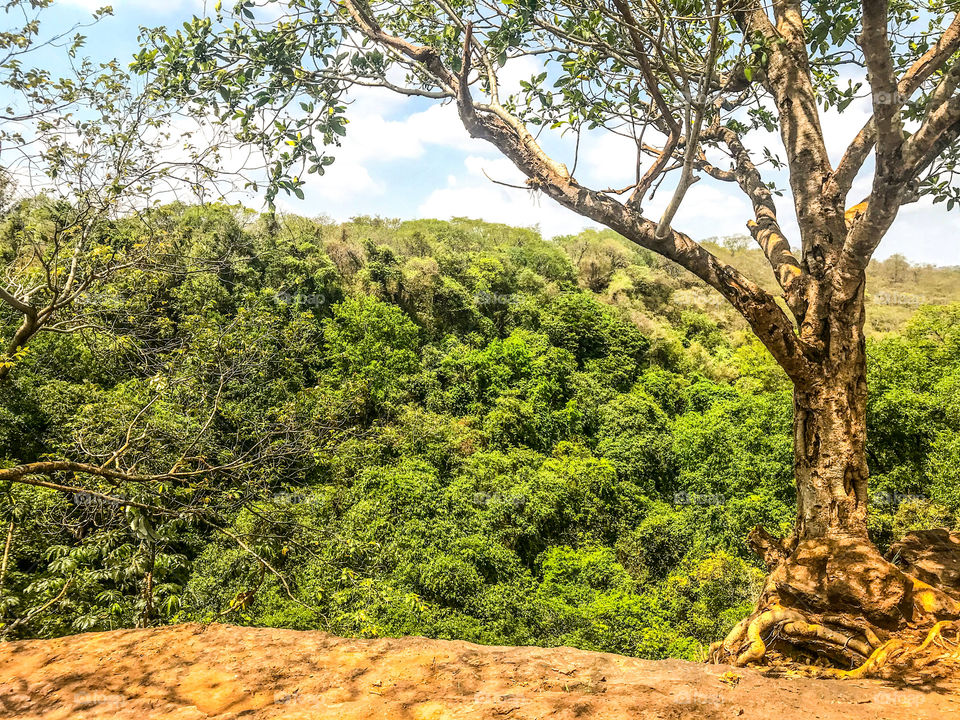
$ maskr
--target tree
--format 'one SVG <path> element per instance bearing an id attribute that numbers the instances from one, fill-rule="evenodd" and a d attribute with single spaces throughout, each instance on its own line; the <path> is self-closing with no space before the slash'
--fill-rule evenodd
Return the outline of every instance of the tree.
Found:
<path id="1" fill-rule="evenodd" d="M 167 192 L 186 189 L 200 196 L 240 175 L 212 171 L 220 158 L 216 134 L 205 133 L 195 142 L 196 117 L 191 111 L 146 90 L 114 60 L 98 63 L 79 57 L 85 41 L 81 25 L 50 34 L 40 19 L 53 0 L 11 0 L 2 7 L 12 23 L 0 31 L 0 91 L 5 105 L 0 113 L 0 403 L 19 397 L 24 386 L 11 381 L 15 369 L 40 334 L 89 331 L 101 341 L 120 325 L 135 323 L 134 308 L 118 301 L 117 289 L 166 270 L 170 250 L 154 224 L 158 214 L 146 211 Z M 0 459 L 0 484 L 6 489 L 14 484 L 56 490 L 82 506 L 93 505 L 114 523 L 127 526 L 149 546 L 143 623 L 153 619 L 152 577 L 157 547 L 150 519 L 197 521 L 234 537 L 201 503 L 199 484 L 218 477 L 216 510 L 229 512 L 236 495 L 226 488 L 251 467 L 278 456 L 265 438 L 223 462 L 210 461 L 205 446 L 210 426 L 221 411 L 219 392 L 210 404 L 207 424 L 191 434 L 163 438 L 153 413 L 165 391 L 179 385 L 168 362 L 156 384 L 163 387 L 133 412 L 119 436 L 106 433 L 99 455 L 82 442 L 64 452 L 38 452 L 27 437 L 20 446 L 28 457 Z M 16 525 L 23 515 L 12 496 L 3 509 L 6 537 L 0 579 L 4 579 Z M 29 623 L 66 597 L 70 579 L 54 597 L 0 629 L 3 636 Z M 158 473 L 138 472 L 156 459 L 156 445 L 166 443 L 182 452 Z M 63 49 L 64 76 L 57 76 L 42 65 L 51 50 Z M 221 388 L 238 374 L 222 368 Z M 270 563 L 235 538 L 267 570 Z M 91 23 L 110 13 L 107 7 L 92 14 Z M 139 361 L 141 372 L 157 368 Z M 139 224 L 124 217 L 140 213 Z M 214 257 L 201 270 L 218 265 Z M 120 320 L 118 306 L 127 311 Z"/>
<path id="2" fill-rule="evenodd" d="M 236 308 L 226 319 L 215 310 L 200 318 L 193 309 L 199 275 L 192 265 L 203 239 L 195 221 L 200 213 L 181 209 L 180 226 L 193 242 L 180 246 L 162 283 L 140 283 L 139 294 L 119 292 L 128 278 L 114 277 L 103 292 L 122 298 L 115 314 L 134 317 L 139 331 L 126 336 L 129 342 L 114 345 L 102 334 L 91 338 L 94 358 L 77 359 L 78 337 L 55 335 L 37 344 L 50 355 L 46 362 L 24 362 L 0 393 L 0 410 L 16 429 L 0 447 L 0 506 L 7 532 L 6 553 L 20 559 L 20 584 L 7 580 L 8 593 L 0 599 L 0 638 L 51 626 L 63 632 L 101 626 L 112 616 L 110 591 L 122 595 L 137 587 L 144 598 L 136 614 L 125 613 L 125 622 L 151 624 L 174 613 L 158 611 L 161 600 L 171 587 L 160 578 L 170 568 L 165 558 L 205 535 L 222 534 L 233 547 L 292 594 L 278 570 L 263 541 L 235 525 L 236 516 L 249 507 L 264 519 L 279 502 L 278 486 L 300 480 L 316 449 L 331 433 L 322 420 L 297 410 L 297 390 L 302 388 L 303 352 L 295 364 L 285 357 L 296 344 L 317 346 L 316 338 L 304 324 L 283 320 L 286 308 L 266 298 L 253 308 Z M 232 285 L 243 273 L 233 272 L 206 284 L 202 306 L 215 297 L 218 280 Z M 203 209 L 219 240 L 232 241 L 216 223 L 226 211 Z M 39 543 L 44 559 L 25 563 L 22 543 Z M 44 506 L 57 521 L 48 525 L 30 512 Z M 159 327 L 176 328 L 174 333 L 155 332 Z M 42 438 L 25 437 L 35 427 Z M 60 617 L 48 618 L 54 606 Z M 179 297 L 173 291 L 188 287 Z"/>
<path id="3" fill-rule="evenodd" d="M 84 46 L 83 23 L 60 32 L 47 32 L 44 12 L 52 0 L 13 0 L 3 9 L 18 22 L 0 33 L 0 90 L 7 105 L 0 115 L 0 207 L 5 223 L 0 251 L 0 324 L 11 316 L 17 319 L 11 331 L 0 336 L 0 382 L 4 381 L 29 344 L 40 332 L 71 332 L 96 325 L 92 299 L 107 280 L 121 272 L 160 267 L 159 244 L 123 238 L 105 222 L 145 209 L 164 193 L 186 190 L 199 196 L 230 183 L 231 173 L 213 171 L 220 159 L 216 134 L 206 133 L 194 140 L 197 128 L 195 114 L 144 89 L 114 60 L 98 63 L 78 56 Z M 48 68 L 28 64 L 40 60 L 44 51 L 64 47 L 65 75 L 56 77 Z M 90 25 L 111 12 L 106 8 L 93 13 Z"/>
<path id="4" fill-rule="evenodd" d="M 757 529 L 750 539 L 771 570 L 757 608 L 713 653 L 745 665 L 765 656 L 764 632 L 775 625 L 790 644 L 848 663 L 887 656 L 877 642 L 908 626 L 960 616 L 960 604 L 938 589 L 925 586 L 884 559 L 867 536 L 868 488 L 865 417 L 867 394 L 864 329 L 864 271 L 902 204 L 925 194 L 953 206 L 959 195 L 952 182 L 960 132 L 960 22 L 951 3 L 839 3 L 674 1 L 577 3 L 566 0 L 435 3 L 300 0 L 287 3 L 238 1 L 231 16 L 195 18 L 173 34 L 155 30 L 135 63 L 141 72 L 156 71 L 167 92 L 206 107 L 239 124 L 238 139 L 255 142 L 274 158 L 272 187 L 301 195 L 298 167 L 320 173 L 333 159 L 315 143 L 336 144 L 346 130 L 344 97 L 356 86 L 380 86 L 403 94 L 454 103 L 469 135 L 489 141 L 527 176 L 527 186 L 682 266 L 718 291 L 744 318 L 793 383 L 797 517 L 793 534 L 782 540 Z M 747 227 L 765 254 L 781 289 L 776 297 L 672 225 L 690 184 L 705 176 L 740 187 L 753 205 Z M 578 181 L 572 166 L 548 154 L 538 137 L 557 132 L 611 132 L 636 141 L 636 179 L 623 189 L 590 188 Z M 752 132 L 779 130 L 786 159 L 768 153 L 765 164 L 786 167 L 800 234 L 796 248 L 783 233 L 768 181 L 761 174 Z M 835 166 L 829 158 L 819 108 L 844 110 L 860 94 L 869 94 L 874 112 Z M 544 71 L 526 81 L 517 95 L 503 98 L 498 81 L 499 68 L 524 55 L 543 59 Z M 643 203 L 666 179 L 675 189 L 659 219 L 644 214 Z M 872 180 L 868 197 L 848 199 L 856 177 L 870 173 Z"/>

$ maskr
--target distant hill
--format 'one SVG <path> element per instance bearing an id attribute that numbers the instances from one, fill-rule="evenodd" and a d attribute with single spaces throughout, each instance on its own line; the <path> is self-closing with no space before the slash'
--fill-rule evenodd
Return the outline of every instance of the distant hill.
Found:
<path id="1" fill-rule="evenodd" d="M 602 291 L 603 279 L 607 280 L 615 305 L 617 291 L 622 290 L 628 278 L 636 279 L 636 269 L 630 267 L 638 262 L 649 269 L 649 282 L 659 285 L 674 306 L 697 308 L 725 327 L 746 330 L 746 324 L 719 295 L 694 276 L 663 259 L 643 251 L 611 231 L 587 231 L 578 235 L 558 239 L 579 269 L 581 285 L 596 292 Z M 925 305 L 940 306 L 960 302 L 960 267 L 910 263 L 903 255 L 894 255 L 885 260 L 871 262 L 867 275 L 867 334 L 874 335 L 900 331 L 918 308 Z M 762 251 L 748 235 L 706 239 L 703 244 L 722 260 L 735 266 L 772 293 L 780 292 L 771 268 Z"/>
<path id="2" fill-rule="evenodd" d="M 960 267 L 910 263 L 903 255 L 896 254 L 885 260 L 871 262 L 867 272 L 867 334 L 895 332 L 900 330 L 921 305 L 946 305 L 960 301 Z M 776 291 L 775 279 L 761 250 L 755 246 L 751 237 L 737 236 L 708 243 L 710 249 L 721 258 L 749 274 L 769 290 Z"/>

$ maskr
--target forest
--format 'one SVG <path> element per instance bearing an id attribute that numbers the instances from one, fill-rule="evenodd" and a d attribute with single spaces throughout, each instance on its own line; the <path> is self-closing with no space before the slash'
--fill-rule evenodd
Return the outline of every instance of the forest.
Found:
<path id="1" fill-rule="evenodd" d="M 790 672 L 831 681 L 870 677 L 960 685 L 960 269 L 955 240 L 960 193 L 960 9 L 957 0 L 735 0 L 435 0 L 247 0 L 91 5 L 91 0 L 7 0 L 0 18 L 0 664 L 18 678 L 19 701 L 1 709 L 76 712 L 90 687 L 60 656 L 104 638 L 112 669 L 145 671 L 93 683 L 121 694 L 129 718 L 158 691 L 147 655 L 195 677 L 163 676 L 202 704 L 222 685 L 218 708 L 278 707 L 282 682 L 258 697 L 232 673 L 256 636 L 269 639 L 263 649 L 327 643 L 320 659 L 365 696 L 373 691 L 343 663 L 399 665 L 452 646 L 445 683 L 482 655 L 488 686 L 518 657 L 512 686 L 555 706 L 580 718 L 551 662 L 579 650 L 701 662 L 657 664 L 578 652 L 592 694 L 610 663 L 630 663 L 632 681 L 683 667 L 700 689 Z M 141 648 L 188 635 L 184 647 L 222 652 L 191 661 Z M 416 692 L 427 703 L 440 685 L 431 659 Z M 731 713 L 765 705 L 763 695 L 716 701 Z M 294 683 L 311 661 L 302 658 L 276 671 Z M 814 704 L 830 702 L 829 682 L 810 690 Z M 400 690 L 397 714 L 415 715 Z"/>
<path id="2" fill-rule="evenodd" d="M 743 540 L 756 524 L 786 535 L 795 520 L 791 382 L 737 314 L 694 275 L 606 230 L 545 239 L 535 230 L 465 219 L 401 221 L 360 216 L 345 223 L 218 205 L 167 204 L 135 217 L 98 221 L 86 250 L 92 281 L 58 317 L 57 325 L 5 360 L 7 374 L 0 386 L 0 468 L 78 458 L 103 469 L 120 459 L 142 482 L 60 473 L 51 488 L 8 481 L 0 485 L 3 555 L 0 589 L 0 633 L 8 639 L 193 621 L 320 629 L 351 637 L 418 635 L 506 645 L 565 645 L 644 657 L 697 659 L 754 607 L 766 570 Z M 869 535 L 882 552 L 909 530 L 958 526 L 960 497 L 960 270 L 913 265 L 896 256 L 872 263 L 867 291 L 868 456 L 872 471 Z M 0 262 L 10 269 L 27 256 L 54 262 L 58 239 L 78 221 L 72 205 L 39 195 L 10 204 L 0 226 Z M 766 260 L 742 237 L 705 242 L 720 257 L 743 269 L 762 268 Z M 0 304 L 0 337 L 13 337 L 21 318 Z M 157 478 L 178 465 L 191 473 Z M 22 272 L 42 274 L 45 262 Z"/>

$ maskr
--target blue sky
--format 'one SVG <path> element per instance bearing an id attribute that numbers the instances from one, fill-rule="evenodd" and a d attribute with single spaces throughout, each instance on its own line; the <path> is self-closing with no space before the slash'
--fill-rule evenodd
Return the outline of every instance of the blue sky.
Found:
<path id="1" fill-rule="evenodd" d="M 347 137 L 327 175 L 310 177 L 303 202 L 292 198 L 281 202 L 283 210 L 311 216 L 326 215 L 339 220 L 362 214 L 404 218 L 465 216 L 520 225 L 538 225 L 545 236 L 572 233 L 593 225 L 545 197 L 496 185 L 487 178 L 523 184 L 521 175 L 487 143 L 467 137 L 453 109 L 423 99 L 399 97 L 386 91 L 366 90 L 353 99 Z M 878 249 L 877 258 L 900 252 L 915 262 L 960 266 L 960 212 L 946 213 L 944 206 L 923 202 L 902 207 L 899 218 Z M 87 54 L 94 59 L 128 58 L 136 51 L 139 26 L 177 25 L 204 10 L 204 0 L 113 0 L 114 15 L 88 30 Z M 747 200 L 736 186 L 706 179 L 692 186 L 673 225 L 696 239 L 743 233 L 750 214 Z M 616 137 L 597 135 L 584 138 L 576 176 L 583 183 L 597 187 L 625 185 L 632 177 L 634 160 L 630 146 Z M 868 104 L 860 101 L 843 114 L 822 117 L 831 157 L 836 161 L 869 114 Z M 88 17 L 95 8 L 105 3 L 99 0 L 59 0 L 46 17 L 49 25 L 65 26 Z M 540 69 L 531 61 L 515 61 L 504 67 L 503 85 L 508 88 Z M 784 231 L 795 245 L 799 243 L 789 194 L 777 200 Z M 557 137 L 547 142 L 548 149 L 568 165 L 572 162 L 572 143 Z M 656 217 L 669 198 L 669 188 L 645 207 L 651 217 Z M 867 194 L 869 180 L 862 176 L 851 191 L 851 204 Z M 761 144 L 773 149 L 781 147 L 777 136 L 761 137 Z M 260 198 L 246 196 L 244 203 L 259 207 Z M 769 176 L 784 188 L 784 176 Z"/>

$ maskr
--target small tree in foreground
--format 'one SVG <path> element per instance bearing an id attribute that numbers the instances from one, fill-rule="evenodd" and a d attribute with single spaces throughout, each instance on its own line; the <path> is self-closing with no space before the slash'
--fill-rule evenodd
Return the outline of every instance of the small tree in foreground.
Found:
<path id="1" fill-rule="evenodd" d="M 0 34 L 0 90 L 5 106 L 0 113 L 0 381 L 4 383 L 41 333 L 64 333 L 99 329 L 91 301 L 109 280 L 127 272 L 160 270 L 157 243 L 126 244 L 109 222 L 189 192 L 200 199 L 211 191 L 230 190 L 242 169 L 223 172 L 217 133 L 203 132 L 202 122 L 189 111 L 143 90 L 118 61 L 95 62 L 81 56 L 87 39 L 81 32 L 112 12 L 108 6 L 92 14 L 89 20 L 60 31 L 47 28 L 51 0 L 10 0 L 0 13 L 4 26 Z M 61 51 L 62 76 L 42 66 L 52 51 Z"/>
<path id="2" fill-rule="evenodd" d="M 960 131 L 960 21 L 951 2 L 776 2 L 691 0 L 570 2 L 566 0 L 388 2 L 299 0 L 259 3 L 246 0 L 236 5 L 232 17 L 196 18 L 173 36 L 157 30 L 136 62 L 142 71 L 157 71 L 169 92 L 206 106 L 237 126 L 239 138 L 275 153 L 271 187 L 303 195 L 291 165 L 319 173 L 333 160 L 320 149 L 345 133 L 345 94 L 354 86 L 381 86 L 403 94 L 454 103 L 469 135 L 489 141 L 524 173 L 530 188 L 678 263 L 718 291 L 742 315 L 795 385 L 796 530 L 783 540 L 758 529 L 750 537 L 771 570 L 756 611 L 713 649 L 712 657 L 744 664 L 763 659 L 771 634 L 785 647 L 803 648 L 867 670 L 880 665 L 893 646 L 883 642 L 917 625 L 960 617 L 960 603 L 940 589 L 923 584 L 885 560 L 867 536 L 868 470 L 865 452 L 866 373 L 864 327 L 865 270 L 903 203 L 928 194 L 952 207 L 958 196 L 952 182 Z M 775 297 L 672 225 L 689 186 L 703 175 L 740 187 L 753 205 L 748 227 L 768 259 L 782 292 Z M 541 132 L 610 132 L 634 140 L 636 177 L 626 188 L 589 188 L 576 179 L 576 156 L 567 165 L 545 152 Z M 752 140 L 759 129 L 780 130 L 800 236 L 794 246 L 781 229 L 770 186 L 761 174 Z M 873 113 L 835 166 L 828 156 L 819 108 L 845 109 L 861 91 L 872 98 Z M 524 82 L 518 95 L 503 97 L 497 71 L 523 55 L 543 59 L 544 71 Z M 662 216 L 650 217 L 642 206 L 663 182 L 674 190 Z M 855 178 L 872 175 L 868 197 L 849 197 Z"/>
<path id="3" fill-rule="evenodd" d="M 94 349 L 124 344 L 132 358 L 134 343 L 124 343 L 123 328 L 158 317 L 120 304 L 116 293 L 128 283 L 171 272 L 172 251 L 149 208 L 162 198 L 188 191 L 198 196 L 221 187 L 242 172 L 213 172 L 220 160 L 217 134 L 201 134 L 191 112 L 141 90 L 115 60 L 99 63 L 78 57 L 84 45 L 83 22 L 60 33 L 45 30 L 51 0 L 7 0 L 0 14 L 0 92 L 5 100 L 0 115 L 0 399 L 18 398 L 17 374 L 42 333 L 87 333 Z M 12 484 L 52 490 L 70 498 L 74 507 L 114 530 L 128 525 L 144 556 L 142 624 L 155 621 L 153 569 L 161 543 L 152 523 L 177 523 L 178 530 L 193 524 L 227 535 L 266 571 L 277 574 L 268 561 L 225 526 L 238 508 L 266 496 L 261 473 L 295 447 L 288 427 L 250 430 L 256 440 L 246 447 L 217 447 L 210 445 L 211 427 L 223 414 L 220 391 L 212 399 L 195 390 L 181 417 L 207 416 L 203 425 L 166 436 L 162 430 L 164 413 L 158 411 L 194 374 L 166 360 L 155 380 L 156 393 L 135 410 L 118 433 L 93 431 L 68 450 L 71 459 L 37 455 L 28 438 L 18 445 L 26 451 L 14 461 L 0 457 L 0 484 L 5 496 L 0 512 L 4 532 L 0 572 L 0 592 L 7 580 L 8 563 L 27 509 L 9 489 Z M 0 640 L 30 629 L 84 584 L 71 577 L 53 592 L 43 578 L 33 588 L 51 597 L 23 611 L 0 596 Z M 63 49 L 64 76 L 57 76 L 40 64 L 52 49 Z M 211 371 L 220 390 L 242 374 L 239 368 L 218 366 Z M 210 272 L 219 265 L 218 257 L 190 259 L 194 271 Z M 180 449 L 166 464 L 158 458 L 158 447 Z M 162 367 L 138 361 L 141 374 Z M 90 25 L 110 12 L 107 7 L 91 16 Z M 141 214 L 139 224 L 123 219 L 133 213 Z"/>

